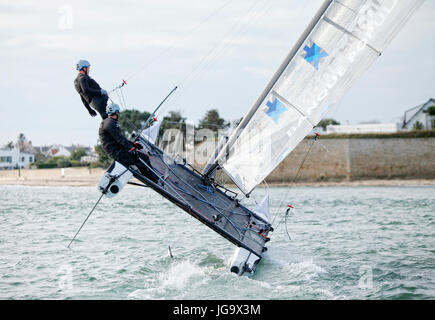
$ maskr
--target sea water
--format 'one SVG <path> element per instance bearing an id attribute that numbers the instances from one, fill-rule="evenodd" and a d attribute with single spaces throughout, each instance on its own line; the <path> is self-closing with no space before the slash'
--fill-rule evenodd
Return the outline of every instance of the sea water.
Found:
<path id="1" fill-rule="evenodd" d="M 268 250 L 253 277 L 239 277 L 229 272 L 229 265 L 235 246 L 151 190 L 142 188 L 128 187 L 115 199 L 104 198 L 69 249 L 68 244 L 99 197 L 96 187 L 44 187 L 0 186 L 0 299 L 284 299 L 435 299 L 435 186 L 377 187 L 305 187 L 258 189 L 247 204 L 252 207 L 269 191 L 275 230 L 267 246 Z M 286 207 L 289 203 L 294 207 L 286 216 Z M 168 252 L 170 245 L 173 257 Z"/>

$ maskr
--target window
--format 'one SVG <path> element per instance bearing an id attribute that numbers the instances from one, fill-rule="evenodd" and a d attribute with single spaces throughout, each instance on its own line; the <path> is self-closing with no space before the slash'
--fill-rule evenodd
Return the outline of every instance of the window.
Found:
<path id="1" fill-rule="evenodd" d="M 21 157 L 21 162 L 25 162 L 25 157 L 23 157 L 25 156 Z"/>
<path id="2" fill-rule="evenodd" d="M 29 158 L 29 162 L 32 163 L 33 163 L 33 158 L 31 155 Z"/>
<path id="3" fill-rule="evenodd" d="M 6 162 L 11 163 L 12 163 L 12 157 L 10 156 L 8 157 L 6 157 Z"/>

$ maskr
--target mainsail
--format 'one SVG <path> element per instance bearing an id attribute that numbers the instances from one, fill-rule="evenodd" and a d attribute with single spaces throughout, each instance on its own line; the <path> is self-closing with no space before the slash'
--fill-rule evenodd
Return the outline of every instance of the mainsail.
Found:
<path id="1" fill-rule="evenodd" d="M 424 0 L 326 0 L 306 30 L 258 99 L 239 125 L 219 154 L 215 161 L 236 184 L 243 193 L 248 194 L 282 161 L 319 122 L 335 103 L 336 104 L 357 78 L 361 76 L 380 55 Z"/>

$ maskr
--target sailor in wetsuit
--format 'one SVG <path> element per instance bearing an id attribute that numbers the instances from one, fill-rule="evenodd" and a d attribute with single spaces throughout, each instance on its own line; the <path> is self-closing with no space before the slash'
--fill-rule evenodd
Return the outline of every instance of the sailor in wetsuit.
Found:
<path id="1" fill-rule="evenodd" d="M 102 121 L 99 130 L 99 136 L 104 150 L 115 160 L 127 167 L 133 165 L 135 165 L 144 176 L 156 183 L 158 183 L 159 179 L 157 175 L 149 169 L 152 167 L 148 156 L 136 150 L 144 148 L 139 142 L 134 143 L 128 140 L 122 135 L 118 121 L 120 109 L 117 104 L 112 103 L 107 106 L 107 111 L 108 117 Z M 143 164 L 140 160 L 146 163 L 147 165 Z"/>
<path id="2" fill-rule="evenodd" d="M 79 94 L 84 105 L 92 117 L 97 115 L 95 111 L 96 109 L 103 119 L 107 118 L 106 109 L 108 98 L 107 91 L 101 88 L 96 81 L 89 76 L 90 68 L 90 63 L 85 60 L 79 60 L 76 66 L 76 68 L 79 72 L 74 82 L 75 88 Z M 91 105 L 93 108 L 92 110 Z"/>

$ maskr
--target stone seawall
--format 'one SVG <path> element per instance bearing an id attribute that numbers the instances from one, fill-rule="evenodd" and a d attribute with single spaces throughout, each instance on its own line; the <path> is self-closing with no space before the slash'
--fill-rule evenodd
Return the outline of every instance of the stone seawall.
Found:
<path id="1" fill-rule="evenodd" d="M 351 179 L 369 178 L 435 178 L 435 138 L 394 139 L 353 139 L 349 140 L 350 167 L 350 175 Z"/>
<path id="2" fill-rule="evenodd" d="M 268 176 L 267 181 L 271 183 L 280 183 L 298 181 L 335 181 L 349 178 L 348 144 L 348 140 L 319 140 L 314 142 L 314 140 L 304 139 L 283 162 Z"/>
<path id="3" fill-rule="evenodd" d="M 364 139 L 332 139 L 322 138 L 313 143 L 313 139 L 305 139 L 298 146 L 269 176 L 267 181 L 272 183 L 289 182 L 294 180 L 298 170 L 300 168 L 296 181 L 329 181 L 371 179 L 435 179 L 435 138 L 386 138 Z M 301 168 L 301 165 L 306 156 L 306 160 Z M 307 153 L 312 144 L 311 151 Z"/>

